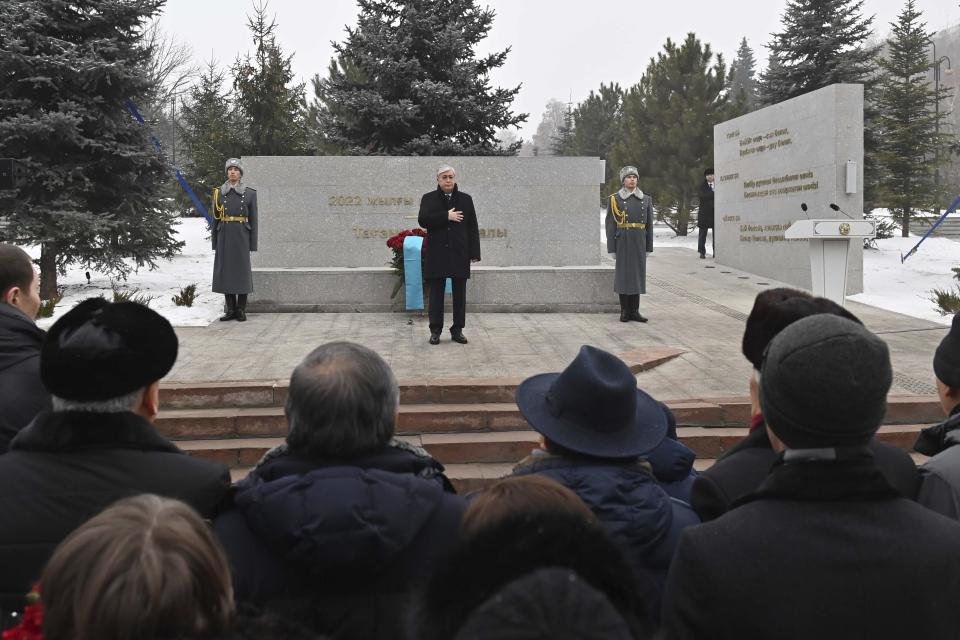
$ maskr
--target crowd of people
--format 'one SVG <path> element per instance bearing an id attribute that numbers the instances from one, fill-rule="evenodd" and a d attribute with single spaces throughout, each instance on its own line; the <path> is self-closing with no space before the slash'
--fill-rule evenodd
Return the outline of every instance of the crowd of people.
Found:
<path id="1" fill-rule="evenodd" d="M 888 346 L 846 309 L 792 288 L 760 292 L 744 328 L 742 352 L 754 369 L 749 383 L 753 417 L 748 435 L 704 472 L 693 471 L 694 453 L 680 441 L 670 408 L 643 391 L 628 366 L 613 354 L 585 345 L 563 371 L 534 375 L 517 386 L 516 404 L 540 442 L 509 476 L 472 495 L 458 495 L 438 459 L 395 436 L 400 390 L 389 365 L 375 351 L 351 342 L 330 342 L 312 350 L 292 372 L 285 408 L 288 436 L 234 485 L 225 466 L 186 455 L 156 431 L 160 381 L 176 363 L 178 338 L 165 318 L 141 304 L 89 299 L 64 314 L 45 335 L 35 326 L 37 276 L 27 255 L 15 247 L 0 246 L 0 596 L 6 640 L 159 640 L 213 638 L 485 638 L 955 638 L 960 631 L 960 450 L 960 320 L 956 319 L 931 360 L 946 421 L 922 431 L 915 449 L 931 458 L 918 469 L 908 452 L 876 440 L 893 376 Z"/>

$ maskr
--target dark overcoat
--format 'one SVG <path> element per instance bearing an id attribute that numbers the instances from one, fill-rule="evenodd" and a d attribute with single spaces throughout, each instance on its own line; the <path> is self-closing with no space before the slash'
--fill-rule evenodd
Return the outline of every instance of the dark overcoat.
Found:
<path id="1" fill-rule="evenodd" d="M 918 501 L 925 506 L 956 520 L 960 520 L 960 404 L 952 409 L 949 418 L 941 423 L 923 430 L 918 438 L 914 448 L 920 453 L 932 457 L 920 467 L 921 486 L 918 493 Z"/>
<path id="2" fill-rule="evenodd" d="M 608 253 L 616 253 L 616 262 L 614 278 L 614 291 L 618 294 L 628 295 L 645 294 L 646 265 L 646 252 L 653 252 L 653 222 L 652 201 L 649 195 L 644 194 L 642 199 L 637 197 L 636 193 L 630 194 L 622 190 L 609 197 L 605 225 Z M 612 207 L 614 200 L 620 211 L 626 214 L 624 222 L 628 224 L 642 224 L 646 228 L 621 228 L 614 218 Z"/>
<path id="3" fill-rule="evenodd" d="M 754 491 L 763 483 L 779 456 L 772 448 L 764 423 L 760 421 L 746 436 L 720 457 L 712 467 L 700 473 L 693 483 L 691 502 L 693 508 L 702 521 L 712 520 L 726 513 L 736 502 Z M 912 500 L 916 497 L 920 480 L 915 464 L 907 452 L 897 447 L 873 439 L 868 447 L 877 466 L 891 485 L 903 496 Z"/>
<path id="4" fill-rule="evenodd" d="M 206 518 L 211 518 L 222 504 L 230 485 L 229 472 L 225 466 L 188 456 L 159 434 L 147 420 L 130 412 L 111 414 L 44 411 L 15 437 L 9 452 L 0 456 L 0 568 L 0 608 L 23 606 L 23 596 L 36 579 L 56 546 L 78 526 L 117 500 L 145 492 L 184 501 Z"/>
<path id="5" fill-rule="evenodd" d="M 442 474 L 443 467 L 428 457 L 395 447 L 388 447 L 346 461 L 309 459 L 285 452 L 271 452 L 237 487 L 234 506 L 216 519 L 214 526 L 230 561 L 236 599 L 254 602 L 333 638 L 395 639 L 411 593 L 456 546 L 465 504 Z"/>
<path id="6" fill-rule="evenodd" d="M 470 278 L 470 260 L 480 260 L 480 246 L 478 222 L 472 198 L 467 194 L 460 191 L 455 184 L 449 203 L 440 188 L 422 195 L 417 223 L 428 232 L 425 251 L 424 277 L 428 279 L 447 278 Z M 462 222 L 453 222 L 448 219 L 448 212 L 451 207 L 461 211 L 464 217 Z"/>
<path id="7" fill-rule="evenodd" d="M 789 640 L 868 638 L 872 640 L 915 638 L 939 640 L 956 639 L 960 625 L 960 524 L 900 496 L 887 482 L 864 449 L 859 457 L 778 464 L 757 492 L 747 502 L 714 521 L 684 530 L 668 578 L 662 613 L 666 639 L 710 638 L 715 639 L 773 638 Z"/>
<path id="8" fill-rule="evenodd" d="M 216 251 L 214 264 L 212 290 L 217 293 L 230 294 L 250 294 L 253 290 L 250 252 L 257 251 L 258 223 L 257 196 L 255 189 L 241 184 L 239 189 L 232 187 L 226 182 L 219 193 L 219 204 L 223 207 L 221 215 L 217 203 L 211 208 L 217 218 L 246 218 L 246 221 L 226 221 L 215 218 L 211 231 L 213 249 Z"/>
<path id="9" fill-rule="evenodd" d="M 45 332 L 38 328 L 35 322 L 18 308 L 4 303 L 0 303 L 0 455 L 6 452 L 13 437 L 41 411 L 50 408 L 50 395 L 41 382 L 39 371 L 40 351 Z"/>
<path id="10" fill-rule="evenodd" d="M 697 226 L 701 228 L 714 228 L 714 205 L 715 191 L 705 179 L 699 187 L 699 204 L 697 216 Z"/>

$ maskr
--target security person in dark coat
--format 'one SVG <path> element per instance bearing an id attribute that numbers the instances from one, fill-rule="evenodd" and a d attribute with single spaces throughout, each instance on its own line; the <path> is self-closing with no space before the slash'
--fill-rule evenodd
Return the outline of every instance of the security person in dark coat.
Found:
<path id="1" fill-rule="evenodd" d="M 608 253 L 615 254 L 616 262 L 614 284 L 614 290 L 619 296 L 621 309 L 620 322 L 632 321 L 647 322 L 646 318 L 639 313 L 639 295 L 645 294 L 646 252 L 653 252 L 653 218 L 651 198 L 637 188 L 639 175 L 635 166 L 625 166 L 619 172 L 622 188 L 609 198 L 605 224 Z"/>
<path id="2" fill-rule="evenodd" d="M 235 506 L 216 519 L 215 528 L 231 563 L 236 599 L 255 603 L 334 638 L 396 639 L 410 596 L 456 546 L 465 504 L 442 473 L 443 467 L 422 450 L 393 437 L 400 393 L 394 374 L 380 356 L 366 347 L 348 342 L 334 342 L 319 346 L 292 373 L 285 411 L 289 426 L 286 442 L 271 450 L 236 488 Z"/>
<path id="3" fill-rule="evenodd" d="M 714 170 L 711 166 L 704 171 L 704 180 L 699 189 L 699 204 L 697 217 L 698 235 L 698 250 L 700 259 L 705 259 L 707 231 L 714 228 L 714 182 L 715 178 Z M 711 235 L 712 253 L 715 256 L 715 235 Z"/>
<path id="4" fill-rule="evenodd" d="M 0 455 L 6 452 L 13 437 L 41 411 L 50 407 L 50 396 L 41 383 L 39 373 L 40 351 L 44 333 L 34 321 L 41 303 L 39 296 L 39 279 L 28 254 L 16 246 L 0 243 Z"/>
<path id="5" fill-rule="evenodd" d="M 683 532 L 668 578 L 662 613 L 666 638 L 775 638 L 782 639 L 843 638 L 955 640 L 960 623 L 960 524 L 904 498 L 885 480 L 867 446 L 883 419 L 893 374 L 887 345 L 858 323 L 835 315 L 821 314 L 800 319 L 779 333 L 766 350 L 760 382 L 760 398 L 767 429 L 779 457 L 763 484 L 726 515 Z"/>
<path id="6" fill-rule="evenodd" d="M 455 170 L 449 166 L 442 166 L 437 171 L 437 189 L 422 196 L 417 223 L 428 231 L 425 247 L 425 266 L 424 275 L 429 284 L 429 313 L 430 345 L 438 345 L 444 322 L 444 302 L 445 278 L 452 278 L 453 310 L 453 323 L 450 328 L 451 340 L 466 345 L 468 341 L 462 332 L 465 325 L 466 280 L 470 278 L 470 263 L 480 261 L 480 247 L 478 222 L 472 199 L 469 195 L 459 190 L 455 180 Z"/>
<path id="7" fill-rule="evenodd" d="M 245 311 L 248 294 L 253 291 L 250 253 L 257 250 L 258 213 L 256 191 L 242 182 L 243 168 L 241 159 L 231 158 L 226 163 L 227 181 L 219 188 L 214 190 L 212 206 L 213 222 L 211 233 L 213 247 L 216 252 L 214 266 L 212 291 L 225 294 L 226 312 L 221 321 L 236 320 L 242 322 L 247 320 Z"/>
<path id="8" fill-rule="evenodd" d="M 778 333 L 797 320 L 816 314 L 832 314 L 860 323 L 859 319 L 847 310 L 829 299 L 813 296 L 806 292 L 789 288 L 775 288 L 766 290 L 758 294 L 745 326 L 742 342 L 742 353 L 754 367 L 750 382 L 751 411 L 752 417 L 749 434 L 720 457 L 714 465 L 699 474 L 693 483 L 691 503 L 701 520 L 708 521 L 723 515 L 744 496 L 754 491 L 766 478 L 777 457 L 766 431 L 760 407 L 758 382 L 764 350 Z M 919 477 L 915 464 L 905 450 L 872 438 L 868 446 L 873 454 L 878 467 L 893 487 L 905 497 L 912 499 L 917 495 Z"/>
<path id="9" fill-rule="evenodd" d="M 151 309 L 136 303 L 110 303 L 99 297 L 80 302 L 50 328 L 41 352 L 40 376 L 52 397 L 53 410 L 42 412 L 13 439 L 10 451 L 0 457 L 0 580 L 0 608 L 22 607 L 23 598 L 58 543 L 82 523 L 120 498 L 146 493 L 180 499 L 209 519 L 215 514 L 231 485 L 228 470 L 222 465 L 190 457 L 158 433 L 152 424 L 159 410 L 159 380 L 174 366 L 179 341 L 168 321 Z"/>

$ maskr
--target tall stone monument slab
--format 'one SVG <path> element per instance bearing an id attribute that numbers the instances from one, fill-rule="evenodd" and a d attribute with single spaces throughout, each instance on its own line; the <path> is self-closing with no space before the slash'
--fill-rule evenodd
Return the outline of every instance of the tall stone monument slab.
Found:
<path id="1" fill-rule="evenodd" d="M 455 168 L 459 187 L 473 197 L 479 220 L 482 262 L 473 266 L 467 294 L 468 306 L 474 310 L 499 311 L 607 310 L 616 306 L 610 267 L 603 265 L 596 232 L 599 186 L 603 181 L 604 162 L 593 158 L 443 157 L 246 157 L 244 181 L 257 188 L 259 208 L 259 251 L 254 254 L 254 291 L 250 300 L 250 309 L 277 311 L 389 310 L 396 277 L 388 266 L 391 255 L 385 241 L 400 230 L 415 228 L 421 195 L 436 188 L 436 168 L 447 163 Z"/>
<path id="2" fill-rule="evenodd" d="M 719 263 L 789 283 L 801 288 L 811 289 L 811 270 L 807 240 L 787 239 L 783 233 L 796 219 L 863 218 L 863 85 L 835 84 L 714 126 L 714 156 L 716 177 L 715 226 L 717 259 Z M 847 280 L 847 295 L 863 292 L 862 247 L 855 242 L 851 247 Z M 842 212 L 831 209 L 830 204 L 836 204 Z"/>

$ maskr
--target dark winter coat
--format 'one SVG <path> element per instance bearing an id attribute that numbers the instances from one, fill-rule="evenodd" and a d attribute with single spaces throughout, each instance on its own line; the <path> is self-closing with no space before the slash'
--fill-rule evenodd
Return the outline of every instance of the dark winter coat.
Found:
<path id="1" fill-rule="evenodd" d="M 250 294 L 253 290 L 250 252 L 257 252 L 258 232 L 257 194 L 253 188 L 241 185 L 239 189 L 232 187 L 225 183 L 219 195 L 219 203 L 224 208 L 221 216 L 215 203 L 211 210 L 219 217 L 247 218 L 245 221 L 227 221 L 215 219 L 211 228 L 212 247 L 216 251 L 214 263 L 212 290 L 217 293 L 230 294 Z"/>
<path id="2" fill-rule="evenodd" d="M 691 505 L 703 522 L 715 519 L 730 510 L 735 503 L 761 485 L 779 456 L 772 448 L 764 423 L 760 422 L 738 443 L 718 459 L 714 465 L 699 474 L 693 484 Z M 878 468 L 888 481 L 902 496 L 912 500 L 916 497 L 919 484 L 919 476 L 914 462 L 907 452 L 893 445 L 873 440 L 869 446 Z"/>
<path id="3" fill-rule="evenodd" d="M 417 224 L 428 231 L 425 252 L 424 277 L 429 279 L 446 278 L 470 278 L 470 260 L 480 260 L 480 246 L 478 222 L 472 198 L 467 194 L 458 190 L 455 184 L 449 203 L 440 188 L 423 195 L 421 200 Z M 448 212 L 451 207 L 461 211 L 464 217 L 462 222 L 453 222 L 448 219 Z"/>
<path id="4" fill-rule="evenodd" d="M 700 228 L 714 228 L 714 207 L 715 191 L 705 179 L 700 186 L 698 194 L 699 200 L 699 204 L 697 218 L 697 226 Z"/>
<path id="5" fill-rule="evenodd" d="M 453 493 L 439 463 L 410 451 L 389 447 L 348 461 L 321 461 L 302 458 L 281 450 L 270 455 L 237 487 L 234 507 L 216 519 L 215 529 L 230 559 L 237 599 L 251 601 L 334 638 L 394 638 L 413 590 L 446 557 L 456 543 L 465 501 Z"/>
<path id="6" fill-rule="evenodd" d="M 956 520 L 960 520 L 960 445 L 960 405 L 954 407 L 946 421 L 922 431 L 914 447 L 916 451 L 932 457 L 919 468 L 921 483 L 917 499 L 919 503 L 933 510 Z"/>
<path id="7" fill-rule="evenodd" d="M 557 513 L 553 514 L 517 514 L 473 533 L 462 541 L 450 559 L 434 574 L 418 599 L 414 619 L 414 630 L 409 637 L 421 640 L 451 640 L 476 608 L 493 597 L 509 584 L 540 569 L 554 567 L 572 570 L 585 582 L 605 595 L 616 610 L 634 630 L 651 626 L 646 608 L 649 604 L 648 593 L 655 589 L 651 575 L 644 575 L 645 582 L 639 583 L 624 559 L 623 552 L 599 526 L 585 521 L 579 514 Z M 503 602 L 504 608 L 516 607 L 517 602 Z M 525 612 L 528 619 L 534 612 L 529 609 Z"/>
<path id="8" fill-rule="evenodd" d="M 664 579 L 682 530 L 700 521 L 688 505 L 672 498 L 659 486 L 648 465 L 640 461 L 619 463 L 607 460 L 565 457 L 545 454 L 530 456 L 513 469 L 513 475 L 539 474 L 550 478 L 571 489 L 588 505 L 615 542 L 621 547 L 639 577 L 651 572 L 660 583 Z"/>
<path id="9" fill-rule="evenodd" d="M 665 404 L 661 404 L 668 421 L 667 437 L 653 450 L 643 456 L 650 465 L 655 478 L 663 490 L 671 497 L 690 504 L 692 488 L 695 480 L 698 475 L 693 466 L 696 457 L 693 451 L 678 441 L 675 417 L 672 412 Z"/>
<path id="10" fill-rule="evenodd" d="M 50 408 L 50 395 L 41 383 L 39 372 L 39 361 L 44 332 L 38 328 L 34 321 L 16 307 L 0 302 L 0 455 L 6 452 L 13 437 L 41 411 Z"/>
<path id="11" fill-rule="evenodd" d="M 649 195 L 637 196 L 641 191 L 630 193 L 622 189 L 608 198 L 608 208 L 605 220 L 605 228 L 608 253 L 616 254 L 614 281 L 614 291 L 618 294 L 630 295 L 646 293 L 646 253 L 653 251 L 653 221 L 652 201 Z M 612 201 L 616 202 L 618 209 L 625 214 L 624 222 L 628 224 L 644 224 L 645 228 L 620 228 L 613 215 Z"/>
<path id="12" fill-rule="evenodd" d="M 833 461 L 804 461 L 776 465 L 765 482 L 745 503 L 718 519 L 684 531 L 667 582 L 662 618 L 667 639 L 710 638 L 715 639 L 772 638 L 791 640 L 863 638 L 873 640 L 917 638 L 928 640 L 956 639 L 960 624 L 960 524 L 899 496 L 876 467 L 870 455 L 862 448 Z"/>
<path id="13" fill-rule="evenodd" d="M 147 420 L 130 412 L 107 414 L 68 412 L 43 412 L 13 440 L 10 452 L 0 456 L 0 568 L 0 608 L 22 606 L 23 598 L 56 546 L 78 526 L 117 500 L 138 494 L 149 493 L 184 501 L 206 518 L 212 517 L 222 502 L 230 485 L 228 470 L 222 465 L 190 457 L 160 435 Z"/>

